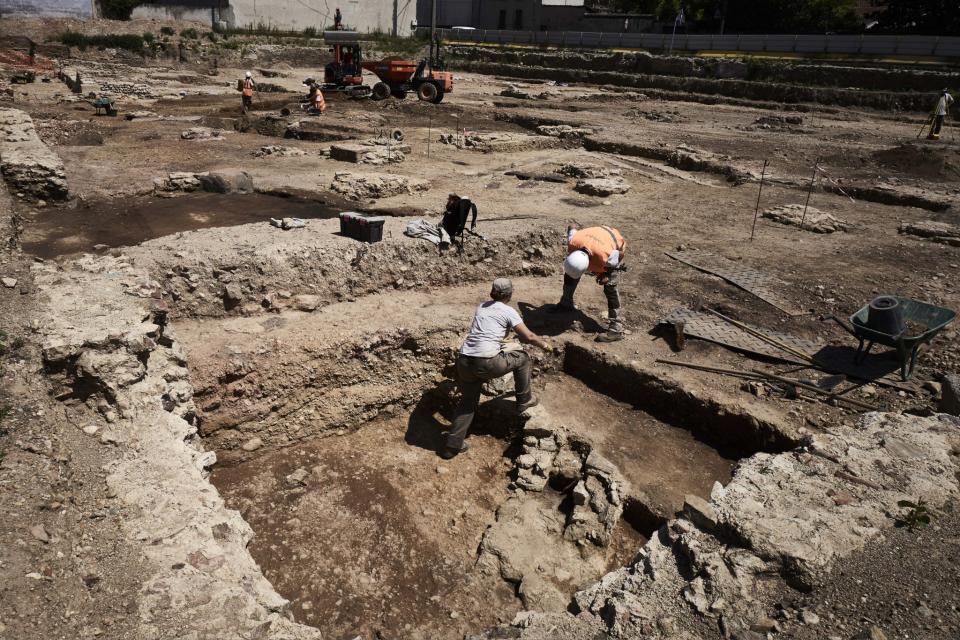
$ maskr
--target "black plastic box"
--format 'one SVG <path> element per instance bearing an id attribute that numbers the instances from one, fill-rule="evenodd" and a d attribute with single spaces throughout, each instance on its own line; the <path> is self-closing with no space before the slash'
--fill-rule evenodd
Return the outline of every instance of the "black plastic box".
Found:
<path id="1" fill-rule="evenodd" d="M 341 212 L 339 216 L 341 234 L 368 243 L 374 243 L 382 240 L 383 229 L 385 218 L 380 216 L 372 216 L 354 212 Z"/>

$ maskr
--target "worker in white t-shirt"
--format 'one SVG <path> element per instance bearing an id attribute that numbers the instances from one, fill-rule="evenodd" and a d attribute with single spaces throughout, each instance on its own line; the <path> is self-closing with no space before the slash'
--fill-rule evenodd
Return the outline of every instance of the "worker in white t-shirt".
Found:
<path id="1" fill-rule="evenodd" d="M 936 140 L 940 138 L 941 129 L 947 114 L 954 101 L 947 89 L 944 89 L 939 97 L 937 102 L 931 115 L 931 127 L 928 139 Z"/>
<path id="2" fill-rule="evenodd" d="M 503 351 L 503 342 L 511 330 L 516 333 L 521 342 L 533 344 L 547 351 L 553 350 L 549 344 L 527 328 L 518 312 L 507 304 L 512 297 L 513 287 L 511 280 L 499 277 L 493 283 L 490 294 L 491 299 L 478 306 L 467 337 L 460 350 L 456 365 L 461 398 L 455 411 L 452 425 L 440 454 L 444 459 L 449 459 L 468 449 L 464 441 L 478 405 L 483 383 L 501 377 L 512 371 L 514 375 L 517 409 L 518 415 L 538 404 L 540 399 L 531 392 L 531 360 L 523 350 Z"/>

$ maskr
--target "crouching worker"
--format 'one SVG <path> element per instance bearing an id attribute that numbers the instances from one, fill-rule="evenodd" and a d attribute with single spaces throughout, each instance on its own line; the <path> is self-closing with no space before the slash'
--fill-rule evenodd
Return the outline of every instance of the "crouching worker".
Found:
<path id="1" fill-rule="evenodd" d="M 580 230 L 574 224 L 567 227 L 568 253 L 563 265 L 564 271 L 564 280 L 561 301 L 551 310 L 555 312 L 571 312 L 575 310 L 574 295 L 581 278 L 588 271 L 595 276 L 598 283 L 602 285 L 608 305 L 608 314 L 609 324 L 608 331 L 597 336 L 597 342 L 611 342 L 623 339 L 624 331 L 619 292 L 620 275 L 624 269 L 623 260 L 626 247 L 625 240 L 618 230 L 607 226 L 590 227 Z"/>
<path id="2" fill-rule="evenodd" d="M 547 351 L 552 349 L 548 343 L 527 328 L 518 312 L 507 304 L 512 297 L 513 287 L 511 280 L 499 277 L 493 283 L 490 294 L 491 299 L 478 306 L 468 334 L 459 352 L 456 365 L 459 388 L 461 395 L 446 442 L 439 455 L 445 459 L 450 459 L 468 448 L 464 440 L 477 408 L 483 383 L 513 372 L 516 392 L 516 406 L 518 414 L 538 404 L 539 398 L 531 392 L 531 374 L 532 366 L 529 356 L 522 350 L 507 351 L 503 350 L 503 342 L 512 329 L 523 343 L 533 344 Z"/>

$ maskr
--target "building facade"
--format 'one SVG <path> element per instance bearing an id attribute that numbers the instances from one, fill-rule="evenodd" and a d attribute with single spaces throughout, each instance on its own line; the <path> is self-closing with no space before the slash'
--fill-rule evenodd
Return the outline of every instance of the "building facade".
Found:
<path id="1" fill-rule="evenodd" d="M 83 19 L 90 19 L 95 15 L 94 8 L 94 0 L 0 0 L 0 16 L 31 16 L 64 17 Z"/>
<path id="2" fill-rule="evenodd" d="M 654 16 L 645 14 L 605 13 L 587 13 L 583 0 L 419 0 L 417 7 L 417 25 L 422 28 L 428 28 L 431 24 L 432 11 L 436 8 L 436 24 L 437 28 L 469 27 L 488 30 L 621 32 L 635 33 L 649 31 L 654 23 Z"/>
<path id="3" fill-rule="evenodd" d="M 132 17 L 190 20 L 234 28 L 265 26 L 283 30 L 303 30 L 311 27 L 319 31 L 333 27 L 333 16 L 338 5 L 341 10 L 345 27 L 361 32 L 379 32 L 397 35 L 409 35 L 416 16 L 416 0 L 148 0 L 134 9 Z M 19 15 L 45 17 L 69 17 L 89 20 L 97 15 L 96 0 L 0 0 L 0 15 Z"/>

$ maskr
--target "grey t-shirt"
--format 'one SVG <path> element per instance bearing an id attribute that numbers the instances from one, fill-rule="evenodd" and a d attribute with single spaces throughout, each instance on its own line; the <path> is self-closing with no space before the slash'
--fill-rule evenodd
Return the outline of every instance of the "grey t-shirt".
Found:
<path id="1" fill-rule="evenodd" d="M 480 304 L 477 308 L 469 333 L 460 350 L 461 354 L 474 357 L 494 357 L 501 351 L 502 342 L 510 330 L 523 323 L 523 319 L 515 309 L 503 303 L 491 300 Z"/>

